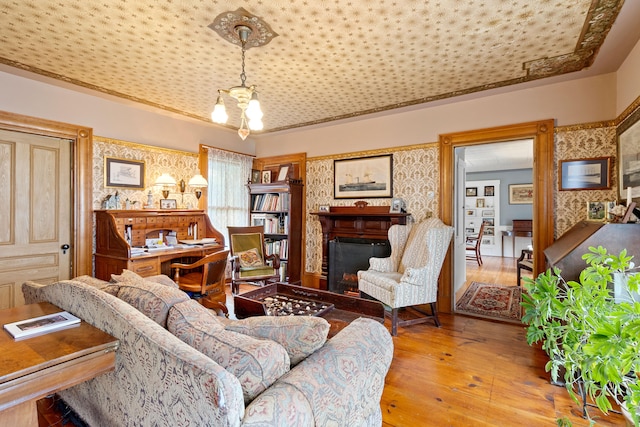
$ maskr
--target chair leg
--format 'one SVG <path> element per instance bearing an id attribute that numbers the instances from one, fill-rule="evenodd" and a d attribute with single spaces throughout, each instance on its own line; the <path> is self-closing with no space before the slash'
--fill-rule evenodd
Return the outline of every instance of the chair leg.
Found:
<path id="1" fill-rule="evenodd" d="M 481 266 L 483 264 L 480 251 L 479 248 L 476 248 L 476 259 L 477 261 L 479 266 Z"/>
<path id="2" fill-rule="evenodd" d="M 391 335 L 393 336 L 397 336 L 398 312 L 398 308 L 392 308 L 391 315 L 391 321 L 392 325 L 391 330 Z"/>
<path id="3" fill-rule="evenodd" d="M 440 322 L 437 313 L 436 304 L 435 302 L 431 302 L 430 305 L 434 321 L 437 327 L 441 327 L 441 323 Z"/>
<path id="4" fill-rule="evenodd" d="M 517 266 L 517 286 L 521 287 L 521 270 L 520 266 Z"/>

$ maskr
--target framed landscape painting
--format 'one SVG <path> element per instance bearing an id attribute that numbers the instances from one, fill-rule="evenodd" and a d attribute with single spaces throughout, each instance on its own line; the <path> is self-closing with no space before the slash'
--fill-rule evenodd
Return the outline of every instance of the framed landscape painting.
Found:
<path id="1" fill-rule="evenodd" d="M 533 186 L 532 182 L 527 184 L 509 184 L 509 204 L 533 204 Z"/>
<path id="2" fill-rule="evenodd" d="M 638 109 L 623 121 L 617 129 L 618 145 L 618 158 L 619 164 L 618 168 L 619 178 L 619 197 L 624 200 L 630 192 L 632 198 L 640 197 L 640 109 Z"/>
<path id="3" fill-rule="evenodd" d="M 389 198 L 393 197 L 392 185 L 393 169 L 392 154 L 339 160 L 334 160 L 334 198 L 339 199 L 364 198 Z"/>
<path id="4" fill-rule="evenodd" d="M 565 190 L 602 189 L 607 189 L 611 187 L 610 178 L 610 169 L 611 157 L 594 158 L 571 160 L 561 160 L 559 170 L 559 190 Z"/>
<path id="5" fill-rule="evenodd" d="M 126 188 L 131 188 L 144 189 L 145 161 L 132 160 L 109 157 L 105 157 L 104 169 L 105 187 Z"/>

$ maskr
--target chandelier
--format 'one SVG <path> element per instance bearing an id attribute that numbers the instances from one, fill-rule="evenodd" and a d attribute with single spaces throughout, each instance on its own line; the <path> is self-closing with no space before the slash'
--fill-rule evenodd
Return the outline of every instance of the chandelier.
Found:
<path id="1" fill-rule="evenodd" d="M 263 114 L 258 97 L 258 93 L 254 84 L 247 87 L 245 69 L 245 53 L 248 47 L 262 46 L 270 41 L 276 34 L 270 29 L 268 25 L 242 8 L 232 12 L 226 12 L 219 15 L 209 27 L 213 29 L 227 41 L 241 46 L 241 60 L 240 86 L 235 86 L 229 89 L 219 89 L 216 103 L 211 116 L 213 123 L 224 124 L 229 120 L 222 94 L 225 94 L 234 99 L 241 111 L 240 124 L 238 134 L 244 141 L 251 131 L 258 131 L 264 129 L 262 120 Z"/>

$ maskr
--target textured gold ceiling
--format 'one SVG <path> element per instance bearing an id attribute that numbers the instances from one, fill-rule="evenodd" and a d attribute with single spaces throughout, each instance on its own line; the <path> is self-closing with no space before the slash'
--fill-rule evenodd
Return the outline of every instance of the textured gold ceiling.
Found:
<path id="1" fill-rule="evenodd" d="M 247 84 L 257 85 L 263 107 L 265 131 L 280 130 L 402 107 L 569 72 L 589 66 L 617 16 L 623 0 L 341 0 L 239 1 L 189 0 L 0 0 L 0 62 L 6 64 L 209 122 L 218 90 L 240 85 L 240 48 L 229 43 L 208 27 L 220 13 L 241 7 L 264 20 L 279 35 L 266 45 L 246 50 Z M 226 101 L 230 127 L 239 125 L 239 112 L 230 98 Z"/>

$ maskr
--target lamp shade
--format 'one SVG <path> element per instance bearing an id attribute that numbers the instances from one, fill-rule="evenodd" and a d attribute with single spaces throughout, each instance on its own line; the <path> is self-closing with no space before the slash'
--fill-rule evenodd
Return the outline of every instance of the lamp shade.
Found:
<path id="1" fill-rule="evenodd" d="M 195 188 L 196 187 L 200 187 L 200 188 L 209 186 L 207 180 L 200 174 L 198 174 L 194 176 L 189 180 L 188 185 Z"/>
<path id="2" fill-rule="evenodd" d="M 155 184 L 157 186 L 165 186 L 176 185 L 176 181 L 173 177 L 166 173 L 164 173 L 156 179 Z"/>

